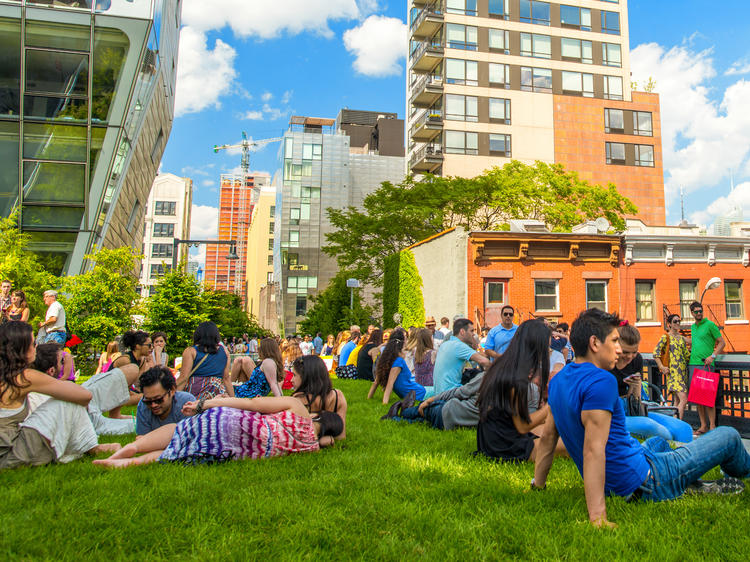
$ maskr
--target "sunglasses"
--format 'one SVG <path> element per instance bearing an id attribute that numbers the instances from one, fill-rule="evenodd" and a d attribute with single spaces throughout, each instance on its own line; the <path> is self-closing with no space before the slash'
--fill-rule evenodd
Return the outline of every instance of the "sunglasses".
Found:
<path id="1" fill-rule="evenodd" d="M 156 405 L 163 403 L 169 393 L 169 391 L 167 391 L 167 392 L 160 396 L 149 399 L 145 398 L 142 399 L 143 403 L 149 406 L 153 404 L 158 404 Z"/>
<path id="2" fill-rule="evenodd" d="M 695 309 L 691 312 L 694 314 L 703 314 L 703 309 Z"/>
<path id="3" fill-rule="evenodd" d="M 514 313 L 502 313 L 502 316 L 507 317 L 513 317 L 514 315 Z"/>

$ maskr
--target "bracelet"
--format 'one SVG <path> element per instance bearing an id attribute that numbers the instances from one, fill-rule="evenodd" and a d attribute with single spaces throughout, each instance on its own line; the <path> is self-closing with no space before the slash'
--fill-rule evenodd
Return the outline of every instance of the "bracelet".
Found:
<path id="1" fill-rule="evenodd" d="M 199 399 L 198 403 L 196 407 L 196 414 L 201 414 L 204 410 L 204 404 L 206 399 L 205 397 L 200 399 Z"/>
<path id="2" fill-rule="evenodd" d="M 531 490 L 536 491 L 541 491 L 546 490 L 546 482 L 545 485 L 542 487 L 540 487 L 536 486 L 535 480 L 536 479 L 532 478 L 531 483 Z"/>

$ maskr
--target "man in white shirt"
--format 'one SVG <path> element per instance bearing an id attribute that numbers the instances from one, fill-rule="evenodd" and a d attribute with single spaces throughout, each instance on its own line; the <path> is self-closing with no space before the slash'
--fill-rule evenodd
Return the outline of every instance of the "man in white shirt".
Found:
<path id="1" fill-rule="evenodd" d="M 451 321 L 446 317 L 442 317 L 440 323 L 441 321 L 441 326 L 438 331 L 442 333 L 444 340 L 449 339 L 450 335 L 451 335 L 451 331 L 449 327 Z"/>
<path id="2" fill-rule="evenodd" d="M 311 335 L 308 334 L 304 336 L 304 341 L 299 344 L 299 346 L 304 356 L 305 355 L 311 355 L 313 351 L 313 344 L 311 340 Z"/>
<path id="3" fill-rule="evenodd" d="M 45 335 L 43 343 L 56 342 L 63 346 L 66 344 L 66 318 L 64 309 L 61 304 L 57 301 L 57 291 L 53 290 L 46 290 L 43 296 L 44 302 L 48 307 L 45 317 L 45 321 L 40 324 L 40 329 L 44 327 Z"/>

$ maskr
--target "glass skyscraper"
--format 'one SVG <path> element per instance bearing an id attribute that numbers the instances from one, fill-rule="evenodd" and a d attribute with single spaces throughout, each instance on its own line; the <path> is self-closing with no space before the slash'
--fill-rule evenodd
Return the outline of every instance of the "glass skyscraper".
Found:
<path id="1" fill-rule="evenodd" d="M 36 0 L 14 1 L 0 0 L 0 199 L 0 214 L 7 217 L 17 208 L 20 228 L 31 236 L 33 250 L 41 254 L 54 271 L 75 274 L 84 269 L 84 255 L 96 247 L 141 246 L 143 219 L 147 198 L 172 125 L 181 3 L 162 0 Z"/>

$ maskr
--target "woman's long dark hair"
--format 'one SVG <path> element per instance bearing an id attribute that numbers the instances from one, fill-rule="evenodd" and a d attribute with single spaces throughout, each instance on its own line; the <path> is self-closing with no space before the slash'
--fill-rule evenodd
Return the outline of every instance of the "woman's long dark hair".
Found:
<path id="1" fill-rule="evenodd" d="M 194 345 L 198 347 L 198 350 L 204 353 L 215 354 L 218 350 L 220 339 L 219 329 L 215 323 L 211 321 L 207 321 L 199 324 L 194 333 L 193 338 Z"/>
<path id="2" fill-rule="evenodd" d="M 398 328 L 393 331 L 383 351 L 378 358 L 375 376 L 375 382 L 384 388 L 387 385 L 388 377 L 394 361 L 398 358 L 404 346 L 406 338 L 406 334 L 405 330 Z"/>
<path id="3" fill-rule="evenodd" d="M 505 352 L 492 364 L 484 377 L 480 389 L 477 403 L 480 414 L 480 420 L 486 420 L 489 412 L 494 409 L 509 416 L 519 416 L 525 423 L 530 423 L 528 407 L 528 388 L 531 383 L 531 378 L 539 373 L 540 379 L 540 395 L 545 396 L 549 373 L 549 353 L 550 329 L 540 320 L 534 319 L 523 322 L 517 330 Z"/>
<path id="4" fill-rule="evenodd" d="M 15 399 L 23 388 L 30 386 L 24 375 L 24 371 L 29 365 L 27 355 L 31 344 L 32 328 L 30 324 L 20 321 L 10 321 L 0 325 L 0 398 L 4 397 L 8 392 L 10 399 Z"/>
<path id="5" fill-rule="evenodd" d="M 138 330 L 131 330 L 124 333 L 121 339 L 121 342 L 124 347 L 134 352 L 136 345 L 143 345 L 150 336 L 147 332 Z"/>
<path id="6" fill-rule="evenodd" d="M 276 367 L 276 377 L 278 382 L 282 382 L 284 379 L 284 365 L 282 357 L 282 353 L 275 338 L 264 338 L 260 341 L 259 348 L 259 359 L 262 361 L 268 358 L 272 359 Z"/>
<path id="7" fill-rule="evenodd" d="M 372 332 L 368 341 L 368 345 L 380 346 L 382 343 L 382 334 L 383 336 L 382 330 L 376 328 Z"/>
<path id="8" fill-rule="evenodd" d="M 299 387 L 295 390 L 294 395 L 303 394 L 308 401 L 308 406 L 312 406 L 316 399 L 320 399 L 320 411 L 326 410 L 326 399 L 333 389 L 330 377 L 324 361 L 317 356 L 312 355 L 298 357 L 294 362 L 292 366 L 294 372 L 300 376 L 301 380 Z"/>

